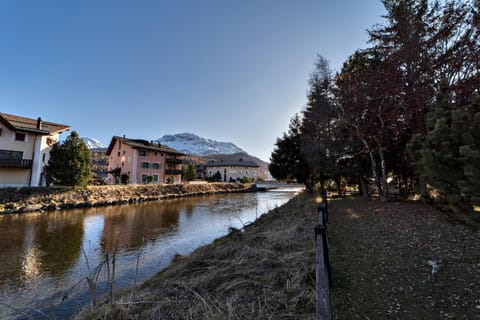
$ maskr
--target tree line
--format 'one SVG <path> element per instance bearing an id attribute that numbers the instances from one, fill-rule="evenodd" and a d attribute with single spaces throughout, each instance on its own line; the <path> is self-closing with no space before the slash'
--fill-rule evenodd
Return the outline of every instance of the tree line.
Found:
<path id="1" fill-rule="evenodd" d="M 353 53 L 344 63 L 340 71 L 333 75 L 326 58 L 318 56 L 308 84 L 307 103 L 303 110 L 292 117 L 288 130 L 276 143 L 271 156 L 269 170 L 276 179 L 293 179 L 306 184 L 308 188 L 325 188 L 327 182 L 333 183 L 340 190 L 344 184 L 356 184 L 364 196 L 375 190 L 382 201 L 386 201 L 392 189 L 406 197 L 417 194 L 425 200 L 449 207 L 471 211 L 480 204 L 480 0 L 457 1 L 397 0 L 382 0 L 386 13 L 383 23 L 373 26 L 369 31 L 368 47 Z"/>

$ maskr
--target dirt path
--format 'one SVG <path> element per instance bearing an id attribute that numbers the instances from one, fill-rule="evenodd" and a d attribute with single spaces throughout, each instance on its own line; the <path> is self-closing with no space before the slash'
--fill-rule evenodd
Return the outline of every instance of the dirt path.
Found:
<path id="1" fill-rule="evenodd" d="M 480 319 L 480 233 L 468 227 L 447 222 L 443 214 L 420 203 L 388 203 L 384 205 L 377 201 L 349 200 L 331 202 L 329 233 L 332 248 L 331 259 L 333 266 L 333 300 L 336 319 Z"/>

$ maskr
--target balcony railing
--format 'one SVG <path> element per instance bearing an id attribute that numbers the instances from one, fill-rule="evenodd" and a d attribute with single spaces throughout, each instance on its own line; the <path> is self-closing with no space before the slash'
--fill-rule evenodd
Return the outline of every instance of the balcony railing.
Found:
<path id="1" fill-rule="evenodd" d="M 166 162 L 168 163 L 177 164 L 182 164 L 182 159 L 172 158 L 166 158 Z"/>
<path id="2" fill-rule="evenodd" d="M 32 167 L 32 160 L 22 159 L 0 159 L 0 167 L 20 168 L 23 168 L 28 169 Z"/>
<path id="3" fill-rule="evenodd" d="M 165 172 L 166 174 L 170 174 L 177 175 L 182 173 L 182 170 L 174 169 L 166 169 Z"/>

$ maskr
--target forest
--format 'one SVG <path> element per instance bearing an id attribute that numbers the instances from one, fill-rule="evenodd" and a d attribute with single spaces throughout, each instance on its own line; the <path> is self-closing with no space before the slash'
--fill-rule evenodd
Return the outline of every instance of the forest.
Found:
<path id="1" fill-rule="evenodd" d="M 281 180 L 295 180 L 306 184 L 307 189 L 334 187 L 340 192 L 347 186 L 355 186 L 363 196 L 377 195 L 381 201 L 387 201 L 392 194 L 407 198 L 416 197 L 444 208 L 472 213 L 480 209 L 480 1 L 383 0 L 386 11 L 383 21 L 367 30 L 369 37 L 367 48 L 355 51 L 344 63 L 341 70 L 334 73 L 330 68 L 328 60 L 318 54 L 308 84 L 306 106 L 291 118 L 288 131 L 278 138 L 271 156 L 269 170 L 275 178 Z"/>

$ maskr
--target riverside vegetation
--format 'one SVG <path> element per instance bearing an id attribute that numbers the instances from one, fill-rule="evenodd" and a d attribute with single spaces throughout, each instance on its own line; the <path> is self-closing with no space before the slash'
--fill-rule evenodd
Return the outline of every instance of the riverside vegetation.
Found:
<path id="1" fill-rule="evenodd" d="M 465 225 L 449 220 L 445 214 L 421 203 L 404 201 L 384 203 L 370 200 L 348 198 L 330 202 L 329 236 L 332 273 L 332 308 L 335 319 L 476 319 L 480 313 L 480 293 L 477 289 L 480 284 L 480 236 L 476 225 Z M 276 208 L 241 230 L 232 230 L 230 234 L 186 256 L 177 256 L 169 267 L 138 287 L 109 295 L 107 303 L 99 303 L 78 315 L 77 319 L 315 319 L 315 251 L 314 226 L 317 221 L 317 204 L 313 196 L 304 193 L 295 197 L 282 207 Z"/>
<path id="2" fill-rule="evenodd" d="M 100 186 L 72 187 L 28 188 L 0 188 L 0 214 L 18 213 L 65 209 L 83 207 L 92 207 L 160 200 L 165 199 L 184 196 L 191 196 L 227 192 L 244 192 L 253 190 L 254 185 L 250 184 L 230 183 L 209 183 L 207 184 L 186 184 L 164 185 L 122 185 Z"/>

